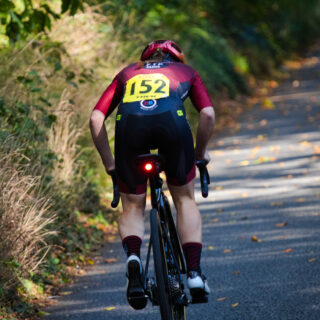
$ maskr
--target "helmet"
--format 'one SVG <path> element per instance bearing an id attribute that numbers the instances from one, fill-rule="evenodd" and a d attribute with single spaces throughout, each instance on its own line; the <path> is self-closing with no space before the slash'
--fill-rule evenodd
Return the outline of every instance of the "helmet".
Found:
<path id="1" fill-rule="evenodd" d="M 178 45 L 174 42 L 170 40 L 157 40 L 152 42 L 151 42 L 142 52 L 140 60 L 142 61 L 146 60 L 154 53 L 159 50 L 170 54 L 175 58 L 181 62 L 185 63 L 185 57 L 182 51 Z"/>

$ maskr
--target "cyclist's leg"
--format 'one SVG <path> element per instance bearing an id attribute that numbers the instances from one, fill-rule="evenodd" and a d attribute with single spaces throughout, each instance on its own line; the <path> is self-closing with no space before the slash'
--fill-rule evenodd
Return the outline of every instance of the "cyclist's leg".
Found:
<path id="1" fill-rule="evenodd" d="M 201 272 L 201 268 L 200 264 L 202 247 L 202 229 L 201 216 L 194 197 L 194 178 L 188 183 L 181 186 L 168 185 L 177 211 L 177 227 L 186 260 L 188 272 L 188 276 L 187 283 L 191 293 L 194 302 L 206 302 L 207 300 L 206 296 L 210 291 L 206 278 Z"/>
<path id="2" fill-rule="evenodd" d="M 177 186 L 168 184 L 170 192 L 172 196 L 177 212 L 177 227 L 179 235 L 182 245 L 186 243 L 195 242 L 202 243 L 202 229 L 201 218 L 199 210 L 195 201 L 194 194 L 194 179 L 188 183 L 181 186 Z"/>
<path id="3" fill-rule="evenodd" d="M 115 164 L 123 211 L 118 222 L 119 233 L 123 244 L 124 249 L 127 255 L 126 272 L 128 278 L 127 297 L 129 304 L 135 309 L 141 309 L 145 307 L 147 302 L 145 295 L 143 284 L 143 272 L 142 263 L 140 259 L 140 251 L 144 230 L 144 213 L 146 197 L 146 178 L 140 176 L 135 172 L 134 163 L 135 157 L 141 152 L 145 154 L 147 150 L 143 144 L 143 139 L 132 139 L 138 136 L 135 131 L 135 127 L 136 121 L 124 112 L 117 122 L 116 128 L 115 151 Z"/>
<path id="4" fill-rule="evenodd" d="M 146 199 L 146 193 L 142 194 L 132 194 L 120 193 L 121 197 L 122 204 L 123 210 L 118 223 L 119 231 L 120 236 L 122 240 L 129 236 L 134 235 L 138 237 L 142 238 L 144 233 L 144 214 Z"/>

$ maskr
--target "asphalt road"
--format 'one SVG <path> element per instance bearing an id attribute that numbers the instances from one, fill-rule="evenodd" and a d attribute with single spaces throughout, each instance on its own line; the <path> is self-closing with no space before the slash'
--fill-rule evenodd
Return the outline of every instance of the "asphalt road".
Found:
<path id="1" fill-rule="evenodd" d="M 243 115 L 234 130 L 223 131 L 216 139 L 210 169 L 213 180 L 209 197 L 203 200 L 197 190 L 197 197 L 203 220 L 203 249 L 202 268 L 209 281 L 212 291 L 208 304 L 188 306 L 187 319 L 234 320 L 316 320 L 320 319 L 320 135 L 320 58 L 320 52 L 314 52 L 299 70 L 293 71 L 290 79 L 274 90 L 271 100 L 274 104 L 257 105 Z M 149 319 L 160 319 L 159 309 L 149 304 L 143 311 L 135 311 L 128 306 L 125 296 L 126 284 L 124 266 L 125 258 L 118 238 L 114 243 L 107 244 L 93 266 L 70 287 L 64 290 L 71 294 L 61 296 L 47 311 L 51 314 L 44 318 L 52 320 Z M 115 263 L 104 263 L 105 258 L 117 258 Z M 142 256 L 146 255 L 146 246 L 144 242 Z"/>

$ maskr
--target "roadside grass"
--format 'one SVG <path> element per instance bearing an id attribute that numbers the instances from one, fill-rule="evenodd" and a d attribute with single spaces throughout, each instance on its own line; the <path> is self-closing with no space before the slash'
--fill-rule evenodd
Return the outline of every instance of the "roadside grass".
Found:
<path id="1" fill-rule="evenodd" d="M 106 174 L 102 175 L 92 164 L 100 161 L 89 141 L 88 130 L 88 116 L 93 104 L 92 99 L 102 81 L 90 70 L 76 63 L 61 43 L 41 37 L 31 40 L 21 48 L 9 48 L 0 52 L 0 60 L 2 67 L 0 79 L 0 186 L 2 191 L 0 197 L 0 318 L 9 319 L 23 319 L 41 315 L 45 296 L 57 294 L 60 287 L 71 281 L 73 276 L 80 273 L 83 265 L 90 261 L 89 257 L 116 229 L 116 212 L 108 208 L 110 185 L 106 181 Z"/>

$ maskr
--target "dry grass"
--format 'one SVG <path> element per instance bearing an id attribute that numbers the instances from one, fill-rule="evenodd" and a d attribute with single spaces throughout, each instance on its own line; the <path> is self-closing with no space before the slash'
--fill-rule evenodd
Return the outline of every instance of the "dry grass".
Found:
<path id="1" fill-rule="evenodd" d="M 30 175 L 26 175 L 24 169 L 18 165 L 21 155 L 18 150 L 6 152 L 3 144 L 1 147 L 2 151 L 0 155 L 0 229 L 0 285 L 3 289 L 7 289 L 15 285 L 20 277 L 27 275 L 31 271 L 35 271 L 42 261 L 48 250 L 48 246 L 46 240 L 53 232 L 48 230 L 48 226 L 54 222 L 55 216 L 50 210 L 49 198 L 39 197 L 37 193 L 40 183 L 39 177 L 34 177 Z"/>
<path id="2" fill-rule="evenodd" d="M 51 127 L 48 136 L 48 146 L 55 154 L 58 158 L 53 171 L 53 177 L 59 181 L 65 182 L 68 186 L 72 181 L 76 170 L 76 161 L 80 154 L 77 142 L 83 131 L 80 127 L 76 127 L 74 119 L 75 113 L 69 101 L 71 97 L 65 89 L 61 96 L 59 103 L 53 113 L 58 117 Z"/>

